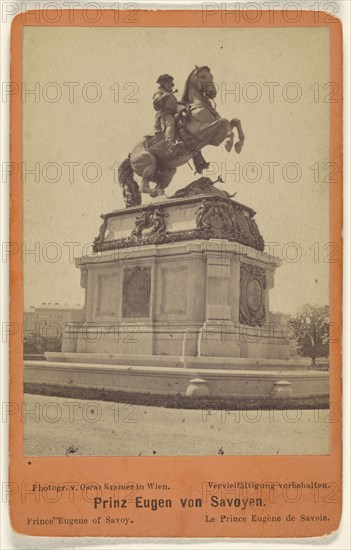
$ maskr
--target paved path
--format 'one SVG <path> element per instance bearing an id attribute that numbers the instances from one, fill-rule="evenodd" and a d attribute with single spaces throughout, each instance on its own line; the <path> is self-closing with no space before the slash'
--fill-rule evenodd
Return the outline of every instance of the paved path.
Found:
<path id="1" fill-rule="evenodd" d="M 96 401 L 92 401 L 25 394 L 25 410 L 27 414 L 24 420 L 25 454 L 47 456 L 71 454 L 83 456 L 192 455 L 224 455 L 329 454 L 329 414 L 328 410 L 260 411 L 236 411 L 180 410 Z"/>

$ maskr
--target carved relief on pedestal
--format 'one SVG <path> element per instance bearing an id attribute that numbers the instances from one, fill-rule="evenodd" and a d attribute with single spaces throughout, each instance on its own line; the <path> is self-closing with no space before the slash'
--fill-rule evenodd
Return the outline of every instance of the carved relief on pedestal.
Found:
<path id="1" fill-rule="evenodd" d="M 224 237 L 227 233 L 229 237 L 235 230 L 235 214 L 230 205 L 226 202 L 212 199 L 210 200 L 203 199 L 200 205 L 196 211 L 196 225 L 198 228 L 210 231 L 212 237 Z"/>
<path id="2" fill-rule="evenodd" d="M 210 196 L 179 199 L 179 204 L 174 203 L 164 206 L 142 206 L 138 213 L 131 212 L 127 224 L 126 219 L 122 217 L 123 233 L 119 237 L 113 238 L 119 234 L 120 229 L 117 222 L 119 213 L 102 215 L 104 222 L 101 226 L 99 236 L 94 240 L 94 252 L 155 244 L 163 244 L 198 239 L 207 239 L 217 238 L 237 242 L 260 251 L 264 251 L 264 242 L 254 219 L 255 213 L 252 209 L 234 201 L 225 196 L 212 195 Z M 130 233 L 126 235 L 125 230 L 129 227 Z M 183 209 L 183 215 L 178 215 Z"/>
<path id="3" fill-rule="evenodd" d="M 111 232 L 108 226 L 108 220 L 107 216 L 103 214 L 103 215 L 99 216 L 102 218 L 103 222 L 100 227 L 99 230 L 99 235 L 94 239 L 94 243 L 93 250 L 97 251 L 97 247 L 102 245 L 106 242 L 105 241 L 109 239 Z"/>
<path id="4" fill-rule="evenodd" d="M 202 200 L 200 205 L 196 211 L 196 227 L 201 230 L 203 238 L 226 238 L 229 240 L 233 240 L 260 250 L 264 250 L 264 244 L 263 239 L 258 230 L 256 223 L 253 219 L 254 212 L 250 212 L 241 205 L 227 199 L 221 199 L 211 198 Z"/>
<path id="5" fill-rule="evenodd" d="M 122 310 L 122 314 L 124 318 L 149 317 L 150 311 L 150 298 L 151 276 L 151 267 L 144 267 L 136 266 L 131 268 L 125 268 L 123 273 Z"/>
<path id="6" fill-rule="evenodd" d="M 265 271 L 263 268 L 249 264 L 242 263 L 240 270 L 240 309 L 239 318 L 241 323 L 253 326 L 262 325 L 265 321 L 265 290 L 266 286 L 265 281 Z"/>
<path id="7" fill-rule="evenodd" d="M 103 222 L 100 226 L 99 230 L 99 234 L 94 240 L 94 245 L 103 243 L 105 239 L 106 229 L 107 231 L 108 223 L 107 218 L 103 215 L 99 216 L 102 218 Z"/>
<path id="8" fill-rule="evenodd" d="M 146 244 L 161 243 L 165 237 L 166 231 L 166 223 L 165 219 L 169 215 L 161 208 L 155 207 L 157 208 L 152 208 L 142 211 L 135 221 L 135 228 L 133 229 L 131 239 L 137 244 Z"/>

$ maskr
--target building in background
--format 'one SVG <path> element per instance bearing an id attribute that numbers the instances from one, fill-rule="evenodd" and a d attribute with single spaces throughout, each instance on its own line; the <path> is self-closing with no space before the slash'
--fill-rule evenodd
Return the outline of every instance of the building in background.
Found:
<path id="1" fill-rule="evenodd" d="M 45 338 L 62 338 L 65 327 L 68 323 L 80 322 L 83 317 L 83 307 L 79 304 L 75 306 L 71 306 L 67 304 L 51 303 L 42 303 L 39 307 L 32 306 L 24 312 L 24 334 L 25 338 L 35 335 Z"/>

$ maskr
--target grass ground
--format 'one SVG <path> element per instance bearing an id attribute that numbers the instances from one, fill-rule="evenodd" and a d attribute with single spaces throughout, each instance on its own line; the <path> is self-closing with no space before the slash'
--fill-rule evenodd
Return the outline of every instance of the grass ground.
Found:
<path id="1" fill-rule="evenodd" d="M 270 410 L 303 409 L 307 410 L 316 409 L 329 409 L 329 397 L 321 397 L 292 398 L 279 400 L 268 397 L 248 397 L 216 398 L 212 397 L 192 398 L 180 395 L 172 395 L 168 396 L 160 395 L 101 390 L 93 388 L 64 387 L 51 385 L 25 384 L 25 392 L 32 394 L 83 399 L 91 399 L 95 401 L 110 401 L 122 403 L 130 403 L 138 405 L 169 408 L 184 409 L 201 409 L 205 408 L 233 410 Z"/>

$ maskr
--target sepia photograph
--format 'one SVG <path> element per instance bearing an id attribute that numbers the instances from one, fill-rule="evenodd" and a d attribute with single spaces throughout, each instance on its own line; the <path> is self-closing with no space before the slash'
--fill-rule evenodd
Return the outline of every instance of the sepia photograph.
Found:
<path id="1" fill-rule="evenodd" d="M 10 232 L 2 247 L 3 268 L 9 266 L 9 322 L 2 323 L 3 340 L 9 351 L 9 392 L 2 405 L 4 427 L 9 423 L 9 468 L 2 499 L 18 546 L 47 543 L 46 537 L 75 537 L 73 545 L 86 544 L 117 543 L 145 538 L 232 541 L 256 539 L 337 541 L 345 516 L 343 485 L 342 390 L 343 254 L 343 134 L 342 25 L 335 12 L 289 4 L 281 9 L 242 3 L 232 11 L 214 1 L 195 9 L 147 9 L 130 3 L 102 9 L 92 3 L 71 9 L 52 6 L 11 14 L 8 37 L 10 49 L 9 80 L 2 85 L 3 106 L 9 112 L 10 162 L 3 164 L 3 177 L 9 188 Z"/>
<path id="2" fill-rule="evenodd" d="M 27 26 L 23 28 L 22 70 L 23 156 L 23 336 L 25 421 L 24 426 L 24 453 L 28 456 L 149 456 L 330 455 L 330 419 L 334 411 L 330 403 L 330 340 L 340 342 L 340 328 L 330 317 L 330 264 L 341 260 L 340 246 L 330 238 L 330 189 L 340 177 L 340 166 L 330 161 L 330 106 L 339 92 L 337 84 L 330 82 L 330 36 L 328 27 L 204 28 L 169 27 Z"/>

